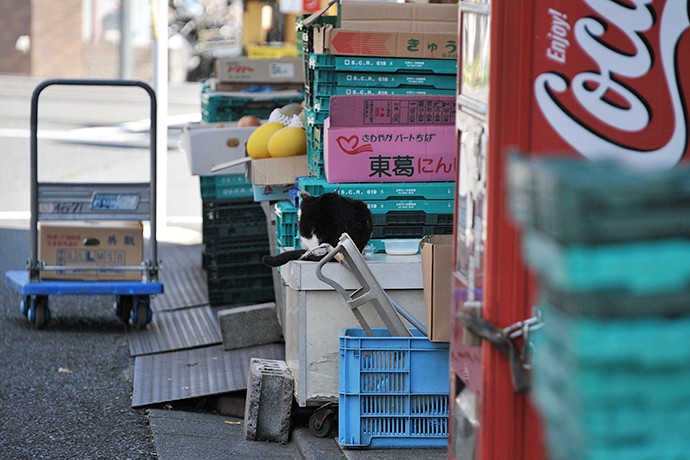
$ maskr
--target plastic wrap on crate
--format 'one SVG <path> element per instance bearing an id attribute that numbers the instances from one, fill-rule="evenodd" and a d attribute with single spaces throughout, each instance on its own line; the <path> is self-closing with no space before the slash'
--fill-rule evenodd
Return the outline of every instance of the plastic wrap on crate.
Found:
<path id="1" fill-rule="evenodd" d="M 536 228 L 564 242 L 602 243 L 606 242 L 690 235 L 690 167 L 683 165 L 668 171 L 640 171 L 607 162 L 586 160 L 576 156 L 527 158 L 514 154 L 508 160 L 508 201 L 512 216 L 522 225 Z"/>
<path id="2" fill-rule="evenodd" d="M 449 343 L 433 343 L 415 329 L 410 329 L 413 337 L 391 337 L 387 329 L 373 328 L 374 336 L 369 338 L 362 329 L 351 328 L 341 331 L 340 340 L 339 377 L 339 424 L 338 443 L 344 447 L 397 448 L 447 448 L 448 438 Z"/>
<path id="3" fill-rule="evenodd" d="M 633 241 L 595 245 L 574 244 L 566 245 L 543 233 L 530 229 L 523 235 L 523 254 L 529 266 L 533 269 L 552 286 L 563 291 L 601 291 L 618 289 L 640 295 L 684 290 L 690 282 L 690 239 L 677 238 Z"/>

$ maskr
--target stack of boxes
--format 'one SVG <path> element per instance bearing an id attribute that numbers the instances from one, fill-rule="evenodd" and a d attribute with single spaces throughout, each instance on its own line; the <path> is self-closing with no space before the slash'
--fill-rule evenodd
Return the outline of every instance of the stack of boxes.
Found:
<path id="1" fill-rule="evenodd" d="M 301 103 L 304 99 L 304 77 L 302 60 L 298 58 L 254 58 L 238 57 L 236 58 L 220 58 L 215 61 L 215 77 L 202 82 L 201 103 L 202 120 L 207 123 L 234 121 L 245 115 L 252 115 L 263 120 L 267 119 L 274 109 L 293 103 Z"/>
<path id="2" fill-rule="evenodd" d="M 297 179 L 297 188 L 316 196 L 328 192 L 335 192 L 365 201 L 374 215 L 375 228 L 372 243 L 377 251 L 383 252 L 383 240 L 389 238 L 420 238 L 427 234 L 451 234 L 456 170 L 455 100 L 457 83 L 457 4 L 394 4 L 349 1 L 339 3 L 337 21 L 317 14 L 301 22 L 306 77 L 305 98 L 308 161 L 310 177 Z M 276 217 L 278 241 L 299 243 L 297 235 L 280 234 L 281 228 L 290 229 L 299 204 L 295 198 L 291 207 L 282 203 Z"/>
<path id="3" fill-rule="evenodd" d="M 687 343 L 690 326 L 690 222 L 688 205 L 690 196 L 690 170 L 685 166 L 671 171 L 642 173 L 608 163 L 593 163 L 577 157 L 528 159 L 516 156 L 509 161 L 509 201 L 514 218 L 524 229 L 524 258 L 538 276 L 543 327 L 534 337 L 534 400 L 544 419 L 548 445 L 553 458 L 601 459 L 626 458 L 684 458 L 690 450 L 690 348 Z"/>
<path id="4" fill-rule="evenodd" d="M 206 271 L 209 302 L 215 306 L 266 302 L 275 300 L 272 271 L 261 262 L 261 257 L 270 253 L 270 247 L 266 214 L 255 198 L 266 188 L 249 181 L 244 173 L 227 174 L 231 169 L 212 173 L 211 167 L 245 158 L 245 144 L 256 127 L 238 127 L 235 122 L 244 116 L 251 115 L 266 121 L 274 109 L 293 103 L 301 103 L 304 98 L 304 76 L 302 59 L 290 57 L 254 58 L 237 57 L 216 59 L 214 77 L 202 82 L 201 102 L 203 123 L 185 126 L 182 138 L 182 148 L 187 153 L 192 174 L 199 175 L 202 201 L 202 223 L 204 250 L 202 263 Z"/>
<path id="5" fill-rule="evenodd" d="M 316 14 L 300 22 L 305 64 L 305 110 L 309 176 L 296 178 L 296 189 L 317 196 L 330 192 L 364 201 L 372 212 L 374 226 L 370 249 L 384 253 L 386 240 L 404 238 L 418 245 L 424 235 L 452 235 L 457 151 L 455 116 L 457 77 L 457 4 L 411 4 L 347 1 L 338 3 L 339 13 L 335 21 Z M 441 447 L 448 443 L 448 343 L 433 343 L 416 331 L 415 341 L 405 337 L 361 337 L 362 329 L 348 329 L 341 338 L 339 355 L 339 444 L 350 447 Z M 277 252 L 300 246 L 297 219 L 300 195 L 296 192 L 291 200 L 275 204 Z M 298 359 L 293 350 L 308 346 L 319 334 L 310 335 L 305 342 L 292 347 L 293 338 L 286 341 L 288 361 Z M 300 301 L 300 306 L 288 306 L 287 324 L 301 324 L 302 319 L 289 319 L 299 309 L 299 318 L 310 315 Z M 435 351 L 434 357 L 404 358 L 408 347 Z M 423 363 L 419 369 L 385 368 L 395 360 L 396 364 L 414 362 Z M 345 356 L 376 356 L 353 367 Z M 389 380 L 393 373 L 401 385 L 392 389 Z M 312 297 L 303 284 L 297 293 Z M 366 348 L 349 354 L 350 346 Z M 299 367 L 314 372 L 311 363 Z M 302 389 L 309 385 L 301 381 L 295 384 Z M 384 265 L 396 262 L 382 257 Z M 299 297 L 290 293 L 288 303 Z"/>

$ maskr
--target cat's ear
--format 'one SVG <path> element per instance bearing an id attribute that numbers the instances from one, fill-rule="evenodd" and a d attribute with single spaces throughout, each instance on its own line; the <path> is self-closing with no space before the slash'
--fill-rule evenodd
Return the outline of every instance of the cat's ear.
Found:
<path id="1" fill-rule="evenodd" d="M 310 193 L 305 190 L 301 190 L 299 193 L 299 195 L 302 200 L 309 199 L 313 198 L 313 197 Z"/>

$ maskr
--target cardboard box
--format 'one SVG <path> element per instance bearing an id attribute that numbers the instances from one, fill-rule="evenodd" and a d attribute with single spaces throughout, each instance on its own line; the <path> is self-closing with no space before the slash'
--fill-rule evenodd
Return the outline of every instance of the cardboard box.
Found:
<path id="1" fill-rule="evenodd" d="M 434 102 L 454 101 L 454 96 L 332 96 L 331 117 L 324 122 L 325 134 L 324 163 L 326 178 L 330 183 L 347 182 L 421 182 L 455 181 L 457 169 L 457 134 L 453 115 L 432 120 L 432 123 L 401 123 L 401 117 L 410 112 L 408 104 L 427 100 L 432 113 Z M 377 101 L 385 101 L 398 112 L 385 111 L 380 115 L 376 114 Z M 415 108 L 414 115 L 408 120 L 413 121 L 424 116 L 418 117 Z"/>
<path id="2" fill-rule="evenodd" d="M 419 125 L 454 125 L 456 112 L 456 96 L 432 96 L 428 95 L 410 96 L 388 95 L 376 96 L 364 95 L 362 96 L 332 96 L 330 100 L 330 117 L 332 126 L 343 127 Z"/>
<path id="3" fill-rule="evenodd" d="M 268 201 L 286 201 L 290 199 L 290 193 L 295 187 L 294 182 L 292 185 L 288 184 L 282 185 L 255 185 L 252 187 L 254 199 L 255 202 Z"/>
<path id="4" fill-rule="evenodd" d="M 225 82 L 250 82 L 255 84 L 270 83 L 304 83 L 304 64 L 301 58 L 256 59 L 243 57 L 238 57 L 234 58 L 218 58 L 215 62 L 215 77 L 218 81 Z"/>
<path id="5" fill-rule="evenodd" d="M 271 185 L 277 185 L 294 184 L 297 177 L 308 176 L 310 175 L 308 163 L 306 154 L 296 156 L 281 158 L 270 158 L 254 160 L 251 161 L 251 182 L 255 185 L 260 185 L 264 186 Z"/>
<path id="6" fill-rule="evenodd" d="M 427 318 L 427 327 L 431 342 L 449 342 L 451 333 L 451 318 L 450 314 L 453 247 L 453 235 L 432 235 L 423 237 L 421 244 L 422 271 Z"/>
<path id="7" fill-rule="evenodd" d="M 451 34 L 457 37 L 458 29 L 458 4 L 406 3 L 367 2 L 344 0 L 339 3 L 340 28 L 375 31 L 410 32 L 439 33 Z"/>
<path id="8" fill-rule="evenodd" d="M 203 176 L 215 174 L 229 174 L 224 171 L 212 172 L 211 168 L 219 164 L 243 158 L 245 154 L 245 145 L 249 137 L 256 127 L 238 127 L 236 123 L 226 122 L 222 123 L 191 123 L 184 126 L 182 130 L 180 142 L 181 149 L 186 154 L 191 174 Z"/>
<path id="9" fill-rule="evenodd" d="M 39 223 L 39 257 L 46 265 L 61 266 L 92 266 L 99 269 L 80 271 L 72 270 L 42 271 L 41 279 L 99 281 L 141 281 L 143 272 L 138 270 L 117 271 L 104 268 L 110 266 L 140 266 L 143 260 L 144 247 L 143 228 L 141 222 L 129 221 L 48 221 Z"/>
<path id="10" fill-rule="evenodd" d="M 361 2 L 345 1 L 340 4 L 340 26 L 336 28 L 328 24 L 313 27 L 313 45 L 315 53 L 358 56 L 397 57 L 432 59 L 458 59 L 458 13 L 456 4 L 389 3 L 381 2 Z"/>
<path id="11" fill-rule="evenodd" d="M 376 32 L 351 29 L 336 29 L 328 24 L 314 30 L 314 49 L 316 53 L 351 56 L 397 57 L 404 58 L 439 59 L 458 59 L 458 43 L 456 34 L 425 33 L 419 32 Z"/>

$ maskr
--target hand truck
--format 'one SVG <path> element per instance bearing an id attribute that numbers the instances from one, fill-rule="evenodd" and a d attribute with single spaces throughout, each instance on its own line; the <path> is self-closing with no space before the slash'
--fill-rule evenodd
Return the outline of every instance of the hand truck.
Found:
<path id="1" fill-rule="evenodd" d="M 30 252 L 26 270 L 7 271 L 5 277 L 6 284 L 21 294 L 20 311 L 37 328 L 43 328 L 50 318 L 48 299 L 50 295 L 115 295 L 115 314 L 125 323 L 131 321 L 138 328 L 145 328 L 152 318 L 151 297 L 163 293 L 163 284 L 158 281 L 159 262 L 157 251 L 156 228 L 156 146 L 157 106 L 155 93 L 149 85 L 140 81 L 124 80 L 52 79 L 41 82 L 34 90 L 31 101 L 30 138 L 31 169 L 30 174 Z M 150 100 L 150 181 L 146 182 L 87 183 L 67 182 L 48 183 L 38 181 L 38 99 L 43 90 L 55 85 L 78 86 L 137 87 L 146 92 Z M 138 270 L 142 272 L 142 281 L 87 281 L 47 280 L 41 279 L 41 272 L 64 269 L 66 266 L 50 266 L 38 257 L 38 227 L 39 221 L 56 221 L 99 220 L 150 221 L 149 254 L 141 264 L 136 266 L 108 266 L 107 270 L 120 271 Z M 70 265 L 68 269 L 76 271 L 94 270 L 94 266 L 74 266 Z"/>

